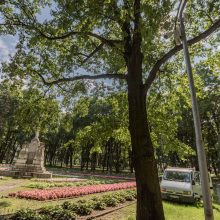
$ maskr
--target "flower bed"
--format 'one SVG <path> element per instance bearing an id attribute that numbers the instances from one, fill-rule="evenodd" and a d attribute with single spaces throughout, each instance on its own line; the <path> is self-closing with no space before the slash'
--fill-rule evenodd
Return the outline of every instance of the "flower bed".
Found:
<path id="1" fill-rule="evenodd" d="M 45 179 L 39 178 L 41 179 L 34 179 L 34 181 L 41 182 L 52 182 L 52 183 L 56 182 L 60 183 L 59 182 L 63 183 L 64 182 L 76 182 L 85 181 L 84 179 L 74 178 L 53 178 L 47 179 L 49 178 Z"/>
<path id="2" fill-rule="evenodd" d="M 9 194 L 9 196 L 13 196 L 14 197 L 30 199 L 39 200 L 43 201 L 44 200 L 50 200 L 62 198 L 67 198 L 85 195 L 97 193 L 112 191 L 124 189 L 132 188 L 136 186 L 136 182 L 121 182 L 123 183 L 107 184 L 97 185 L 93 185 L 78 187 L 66 187 L 54 189 L 35 190 L 31 191 L 17 191 L 19 192 Z"/>
<path id="3" fill-rule="evenodd" d="M 127 180 L 132 180 L 132 181 L 136 179 L 134 178 L 129 177 L 117 176 L 107 175 L 103 175 L 88 173 L 83 173 L 75 172 L 67 171 L 64 173 L 69 175 L 84 176 L 90 176 L 104 178 L 116 179 Z"/>
<path id="4" fill-rule="evenodd" d="M 112 208 L 117 207 L 123 207 L 122 203 L 130 203 L 136 199 L 136 190 L 128 189 L 130 190 L 124 190 L 96 197 L 92 197 L 91 199 L 87 200 L 79 200 L 73 203 L 66 201 L 61 205 L 51 206 L 46 206 L 36 211 L 28 209 L 22 209 L 18 211 L 13 215 L 11 216 L 10 220 L 27 219 L 42 219 L 65 220 L 72 220 L 81 219 L 80 216 L 88 216 L 82 219 L 93 219 L 96 217 L 92 214 L 94 212 L 99 215 L 104 215 L 103 210 L 107 209 L 107 213 L 113 210 Z"/>
<path id="5" fill-rule="evenodd" d="M 78 186 L 76 187 L 83 186 L 91 185 L 106 184 L 112 184 L 116 182 L 116 180 L 111 180 L 107 179 L 103 180 L 96 180 L 92 179 L 90 180 L 86 180 L 84 179 L 83 181 L 75 182 L 55 182 L 51 181 L 47 182 L 43 181 L 43 182 L 32 183 L 28 185 L 25 186 L 29 188 L 42 189 L 52 188 L 65 187 L 73 187 Z"/>

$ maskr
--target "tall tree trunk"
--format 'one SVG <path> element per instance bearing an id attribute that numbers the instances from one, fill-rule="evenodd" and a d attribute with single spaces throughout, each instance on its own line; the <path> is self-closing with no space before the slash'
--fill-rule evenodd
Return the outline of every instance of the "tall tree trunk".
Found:
<path id="1" fill-rule="evenodd" d="M 120 164 L 121 161 L 121 147 L 120 143 L 115 143 L 114 147 L 115 155 L 115 172 L 117 173 L 121 172 L 120 171 L 121 162 Z"/>
<path id="2" fill-rule="evenodd" d="M 97 159 L 97 152 L 93 152 L 95 153 L 92 153 L 91 158 L 91 170 L 93 173 L 96 169 Z"/>
<path id="3" fill-rule="evenodd" d="M 84 154 L 84 149 L 82 149 L 81 154 L 80 167 L 81 171 L 83 171 L 85 163 L 84 157 L 86 156 L 84 156 L 85 152 Z"/>
<path id="4" fill-rule="evenodd" d="M 156 161 L 154 157 L 154 152 L 153 147 L 148 128 L 148 125 L 146 109 L 146 98 L 144 94 L 142 89 L 143 87 L 140 80 L 137 76 L 140 74 L 138 70 L 140 68 L 134 68 L 138 63 L 134 61 L 137 59 L 133 57 L 130 67 L 130 75 L 128 79 L 128 91 L 129 113 L 129 128 L 131 137 L 133 156 L 137 187 L 137 220 L 163 220 L 164 216 L 161 198 L 157 168 Z"/>
<path id="5" fill-rule="evenodd" d="M 113 151 L 112 147 L 113 149 L 113 142 L 112 138 L 110 138 L 109 143 L 109 162 L 108 160 L 109 164 L 108 163 L 109 167 L 109 171 L 111 175 L 112 174 L 113 168 L 113 154 L 112 156 L 113 152 L 111 151 Z"/>
<path id="6" fill-rule="evenodd" d="M 134 76 L 139 74 L 134 69 L 133 76 L 129 79 L 128 86 L 129 115 L 129 127 L 131 138 L 133 154 L 133 158 L 136 178 L 137 186 L 137 220 L 160 220 L 164 219 L 163 209 L 161 199 L 157 167 L 155 158 L 154 157 L 154 152 L 153 147 L 148 128 L 148 124 L 146 110 L 146 98 L 142 90 L 142 85 L 137 83 L 137 79 L 133 81 Z M 135 62 L 131 62 L 135 65 Z M 134 67 L 131 67 L 132 70 Z"/>
<path id="7" fill-rule="evenodd" d="M 129 153 L 129 165 L 130 173 L 133 173 L 133 161 L 132 152 L 130 149 L 128 155 Z"/>
<path id="8" fill-rule="evenodd" d="M 73 166 L 73 148 L 71 145 L 70 150 L 69 156 L 70 164 L 70 168 L 74 167 Z"/>
<path id="9" fill-rule="evenodd" d="M 125 52 L 124 56 L 128 71 L 127 84 L 128 82 L 128 96 L 129 118 L 129 128 L 131 139 L 133 157 L 137 188 L 137 203 L 136 220 L 164 220 L 164 215 L 161 197 L 158 174 L 156 161 L 154 157 L 154 151 L 148 126 L 146 107 L 146 96 L 142 79 L 142 64 L 143 56 L 141 50 L 141 44 L 140 19 L 141 19 L 140 0 L 134 0 L 134 33 L 132 37 L 130 23 L 125 23 L 123 28 L 127 34 L 125 37 Z"/>

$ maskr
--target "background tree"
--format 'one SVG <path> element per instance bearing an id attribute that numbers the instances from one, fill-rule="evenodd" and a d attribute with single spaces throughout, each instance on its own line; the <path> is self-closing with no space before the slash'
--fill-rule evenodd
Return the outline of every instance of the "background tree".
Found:
<path id="1" fill-rule="evenodd" d="M 39 90 L 31 88 L 27 89 L 15 86 L 12 82 L 2 81 L 0 88 L 0 119 L 1 123 L 0 132 L 0 162 L 2 163 L 4 159 L 7 163 L 11 163 L 14 157 L 17 150 L 19 150 L 25 141 L 30 141 L 36 131 L 36 130 L 40 130 L 42 133 L 52 128 L 57 122 L 59 115 L 59 105 L 57 101 L 51 97 L 44 96 Z"/>

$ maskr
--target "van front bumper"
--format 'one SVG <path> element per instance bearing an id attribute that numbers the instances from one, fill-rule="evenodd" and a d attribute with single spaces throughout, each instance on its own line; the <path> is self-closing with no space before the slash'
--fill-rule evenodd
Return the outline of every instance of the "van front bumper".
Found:
<path id="1" fill-rule="evenodd" d="M 163 201 L 164 200 L 175 201 L 179 202 L 190 203 L 194 203 L 195 199 L 194 199 L 193 195 L 188 196 L 190 195 L 177 194 L 163 193 L 161 193 Z"/>

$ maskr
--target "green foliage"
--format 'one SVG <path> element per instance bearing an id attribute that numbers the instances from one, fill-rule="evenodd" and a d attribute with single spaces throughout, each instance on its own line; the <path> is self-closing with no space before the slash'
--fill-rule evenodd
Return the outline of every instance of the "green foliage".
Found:
<path id="1" fill-rule="evenodd" d="M 61 220 L 75 220 L 76 218 L 75 214 L 69 209 L 65 208 L 65 209 L 59 206 L 48 206 L 43 208 L 42 208 L 40 212 L 40 214 L 41 214 L 43 218 L 47 218 L 48 216 L 48 219 Z M 64 206 L 66 207 L 65 204 Z"/>
<path id="2" fill-rule="evenodd" d="M 94 185 L 103 184 L 109 184 L 118 182 L 117 180 L 113 180 L 105 179 L 99 180 L 96 178 L 92 178 L 84 181 L 74 182 L 45 182 L 31 183 L 27 185 L 24 186 L 30 188 L 42 189 L 53 188 L 57 187 L 61 187 L 80 186 Z"/>
<path id="3" fill-rule="evenodd" d="M 75 213 L 77 212 L 78 208 L 78 204 L 75 203 L 65 202 L 62 204 L 62 208 L 65 209 L 69 210 Z"/>
<path id="4" fill-rule="evenodd" d="M 90 215 L 92 211 L 92 204 L 86 201 L 80 202 L 79 200 L 77 204 L 76 213 L 79 215 L 83 215 L 81 216 L 86 215 Z"/>
<path id="5" fill-rule="evenodd" d="M 11 219 L 14 220 L 47 220 L 51 219 L 58 220 L 72 220 L 76 219 L 76 215 L 83 216 L 90 215 L 92 212 L 92 210 L 105 210 L 106 206 L 110 207 L 114 207 L 121 203 L 123 203 L 126 201 L 132 201 L 135 199 L 136 195 L 136 191 L 134 190 L 119 190 L 121 191 L 109 193 L 110 194 L 93 197 L 90 199 L 80 199 L 73 203 L 68 201 L 63 202 L 62 205 L 50 206 L 46 206 L 42 208 L 38 212 L 28 209 L 24 209 L 20 210 L 13 215 Z"/>
<path id="6" fill-rule="evenodd" d="M 93 209 L 96 210 L 105 210 L 106 206 L 106 203 L 103 201 L 95 201 L 93 204 Z"/>
<path id="7" fill-rule="evenodd" d="M 114 207 L 117 206 L 117 205 L 119 202 L 116 198 L 111 196 L 112 195 L 105 195 L 107 196 L 103 196 L 103 199 L 102 197 L 104 204 L 105 202 L 106 206 L 110 207 Z"/>
<path id="8" fill-rule="evenodd" d="M 33 135 L 37 130 L 40 131 L 40 135 L 49 130 L 50 129 L 54 129 L 57 125 L 59 117 L 59 112 L 60 110 L 58 102 L 52 96 L 44 94 L 39 90 L 34 88 L 24 88 L 24 84 L 19 85 L 19 84 L 14 85 L 12 82 L 5 80 L 1 82 L 0 89 L 0 154 L 0 163 L 5 157 L 8 164 L 14 156 L 14 153 L 27 141 L 31 139 Z"/>
<path id="9" fill-rule="evenodd" d="M 34 211 L 30 209 L 22 209 L 18 211 L 9 219 L 14 220 L 41 220 L 41 217 Z"/>
<path id="10" fill-rule="evenodd" d="M 62 205 L 63 210 L 64 209 L 73 210 L 76 208 L 73 209 L 73 204 L 67 201 L 65 201 Z M 75 205 L 75 204 L 74 203 L 74 205 Z"/>
<path id="11" fill-rule="evenodd" d="M 5 158 L 12 158 L 15 150 L 12 146 L 14 141 L 17 150 L 27 137 L 22 134 L 39 128 L 42 132 L 50 165 L 57 159 L 63 164 L 73 166 L 73 161 L 87 161 L 91 160 L 96 164 L 97 155 L 106 155 L 107 145 L 111 145 L 111 149 L 120 149 L 121 152 L 113 151 L 111 165 L 117 167 L 117 173 L 120 167 L 128 167 L 127 161 L 131 161 L 131 146 L 130 135 L 128 131 L 128 115 L 127 96 L 123 91 L 127 90 L 126 82 L 112 80 L 95 82 L 86 80 L 77 80 L 83 75 L 96 76 L 104 73 L 124 75 L 131 72 L 125 58 L 130 52 L 125 51 L 127 38 L 130 38 L 128 43 L 130 48 L 137 38 L 135 34 L 140 34 L 141 50 L 143 57 L 140 64 L 140 82 L 145 82 L 155 64 L 162 63 L 156 74 L 156 80 L 147 97 L 147 107 L 150 131 L 152 140 L 157 152 L 157 159 L 162 155 L 168 157 L 175 154 L 182 163 L 195 155 L 191 122 L 189 93 L 187 85 L 187 79 L 183 70 L 183 56 L 178 54 L 169 59 L 169 63 L 163 63 L 164 55 L 175 46 L 174 36 L 164 40 L 164 35 L 173 31 L 177 23 L 176 13 L 179 3 L 173 0 L 156 1 L 140 0 L 140 24 L 137 25 L 134 13 L 136 4 L 132 0 L 124 1 L 90 1 L 76 0 L 73 5 L 67 1 L 53 0 L 35 1 L 31 2 L 26 0 L 21 2 L 13 1 L 7 1 L 0 9 L 1 19 L 4 25 L 0 25 L 0 34 L 18 34 L 19 40 L 16 46 L 16 51 L 8 63 L 2 63 L 2 74 L 13 87 L 26 82 L 25 86 L 13 95 L 2 95 L 2 103 L 6 100 L 6 105 L 0 115 L 0 119 L 4 118 L 0 131 L 0 144 L 2 151 L 0 155 L 0 162 Z M 206 146 L 215 156 L 216 136 L 219 132 L 218 119 L 219 108 L 216 104 L 219 97 L 217 92 L 205 93 L 204 88 L 208 89 L 213 80 L 209 76 L 219 74 L 219 53 L 216 48 L 219 42 L 219 34 L 214 34 L 205 44 L 199 43 L 191 47 L 190 53 L 192 57 L 193 64 L 199 63 L 193 71 L 201 70 L 202 74 L 195 74 L 195 80 L 197 93 L 202 109 Z M 204 1 L 196 0 L 187 3 L 186 11 L 188 16 L 186 23 L 187 37 L 191 39 L 210 27 L 219 17 L 220 4 L 217 0 Z M 67 112 L 63 114 L 61 119 L 58 115 L 61 110 L 56 102 L 50 97 L 42 97 L 45 85 L 50 86 L 50 91 L 63 98 Z M 96 94 L 95 98 L 86 98 L 82 96 Z M 136 57 L 136 50 L 131 50 L 132 57 Z M 107 91 L 114 95 L 106 96 Z M 73 112 L 69 111 L 75 103 Z M 206 81 L 205 72 L 209 73 Z M 216 83 L 219 78 L 214 77 Z M 203 60 L 197 59 L 199 55 Z M 81 168 L 85 168 L 83 162 Z"/>

